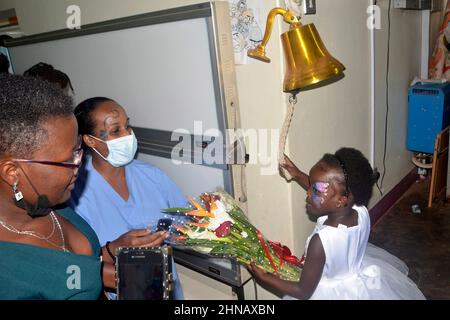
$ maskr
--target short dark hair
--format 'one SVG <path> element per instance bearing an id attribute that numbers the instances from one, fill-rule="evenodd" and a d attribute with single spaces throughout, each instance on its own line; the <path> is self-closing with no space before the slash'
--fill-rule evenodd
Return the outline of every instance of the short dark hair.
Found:
<path id="1" fill-rule="evenodd" d="M 9 73 L 9 70 L 10 64 L 8 59 L 4 54 L 0 53 L 0 73 Z"/>
<path id="2" fill-rule="evenodd" d="M 368 203 L 372 195 L 373 186 L 377 180 L 377 176 L 366 157 L 358 150 L 351 148 L 341 148 L 334 154 L 325 154 L 321 160 L 334 168 L 341 170 L 343 174 L 342 178 L 339 182 L 348 188 L 349 192 L 353 195 L 355 204 L 367 206 Z"/>
<path id="3" fill-rule="evenodd" d="M 4 34 L 2 35 L 0 35 L 0 46 L 5 46 L 5 40 L 13 39 L 12 38 L 12 37 L 8 35 Z"/>
<path id="4" fill-rule="evenodd" d="M 62 90 L 68 86 L 69 86 L 72 91 L 74 91 L 71 83 L 70 79 L 67 74 L 61 71 L 54 68 L 53 66 L 46 63 L 41 62 L 31 67 L 25 71 L 23 75 L 36 78 L 50 82 L 59 85 Z"/>
<path id="5" fill-rule="evenodd" d="M 44 81 L 17 75 L 4 74 L 0 74 L 0 155 L 25 158 L 31 157 L 41 144 L 47 138 L 47 133 L 42 124 L 52 118 L 63 117 L 71 117 L 73 110 L 73 100 L 61 90 Z"/>
<path id="6" fill-rule="evenodd" d="M 92 114 L 102 102 L 115 102 L 111 99 L 106 97 L 94 97 L 85 100 L 78 104 L 75 109 L 74 113 L 77 119 L 78 125 L 79 134 L 81 135 L 88 134 L 93 135 L 95 126 L 94 122 L 92 118 Z"/>

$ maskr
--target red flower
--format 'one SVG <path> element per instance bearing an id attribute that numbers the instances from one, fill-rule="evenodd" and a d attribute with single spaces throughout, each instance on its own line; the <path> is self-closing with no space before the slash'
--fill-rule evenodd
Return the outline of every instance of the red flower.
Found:
<path id="1" fill-rule="evenodd" d="M 304 264 L 305 258 L 303 255 L 301 259 L 300 259 L 292 254 L 290 250 L 287 246 L 280 244 L 282 243 L 269 241 L 270 244 L 272 248 L 279 257 L 280 257 L 281 261 L 285 261 L 298 266 L 303 266 Z"/>
<path id="2" fill-rule="evenodd" d="M 221 238 L 229 235 L 231 231 L 232 222 L 230 221 L 225 221 L 216 229 L 214 231 L 217 237 Z"/>

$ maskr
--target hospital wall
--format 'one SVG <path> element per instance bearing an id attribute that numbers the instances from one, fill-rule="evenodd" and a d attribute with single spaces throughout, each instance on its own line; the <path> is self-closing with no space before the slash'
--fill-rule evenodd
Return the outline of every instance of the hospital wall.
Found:
<path id="1" fill-rule="evenodd" d="M 299 94 L 286 151 L 303 171 L 307 171 L 325 152 L 333 152 L 342 146 L 350 146 L 360 149 L 368 158 L 375 141 L 375 166 L 381 170 L 384 138 L 386 47 L 387 39 L 387 0 L 380 0 L 382 24 L 380 30 L 375 30 L 376 43 L 375 48 L 375 110 L 373 118 L 370 105 L 371 99 L 370 33 L 366 25 L 368 0 L 317 0 L 317 15 L 305 17 L 303 22 L 315 24 L 328 50 L 346 66 L 345 78 L 328 86 Z M 391 100 L 386 163 L 387 171 L 383 190 L 388 193 L 411 169 L 410 154 L 405 147 L 406 141 L 407 101 L 406 90 L 410 81 L 420 71 L 420 13 L 392 10 L 390 81 L 392 86 L 389 91 Z M 304 206 L 305 192 L 296 184 L 288 184 L 277 175 L 264 175 L 259 164 L 249 164 L 246 170 L 249 218 L 271 239 L 280 241 L 290 246 L 297 255 L 302 255 L 306 238 L 312 230 L 314 224 L 307 219 Z M 279 34 L 287 29 L 278 17 L 266 53 L 273 59 L 271 64 L 256 63 L 236 66 L 239 96 L 243 128 L 281 129 L 287 104 L 287 95 L 282 92 L 284 66 Z M 1 0 L 0 10 L 15 7 L 23 33 L 34 34 L 64 28 L 67 16 L 66 7 L 74 3 L 81 7 L 81 23 L 85 24 L 152 11 L 203 2 L 182 0 L 151 1 L 141 0 L 53 0 L 39 1 L 17 0 Z M 188 298 L 202 299 L 231 297 L 229 289 L 183 268 L 181 276 Z M 266 10 L 282 5 L 278 0 L 263 0 Z M 258 298 L 274 298 L 274 296 L 260 289 Z M 374 191 L 373 205 L 382 197 Z M 246 288 L 247 298 L 253 298 L 253 290 Z M 375 128 L 374 140 L 371 133 L 373 124 Z"/>

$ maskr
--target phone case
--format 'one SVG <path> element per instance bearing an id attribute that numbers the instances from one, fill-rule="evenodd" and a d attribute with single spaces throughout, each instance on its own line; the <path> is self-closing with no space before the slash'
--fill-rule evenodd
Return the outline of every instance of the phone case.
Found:
<path id="1" fill-rule="evenodd" d="M 116 263 L 116 291 L 118 300 L 171 300 L 173 291 L 172 255 L 173 257 L 172 247 L 168 246 L 148 248 L 124 247 L 118 248 Z"/>

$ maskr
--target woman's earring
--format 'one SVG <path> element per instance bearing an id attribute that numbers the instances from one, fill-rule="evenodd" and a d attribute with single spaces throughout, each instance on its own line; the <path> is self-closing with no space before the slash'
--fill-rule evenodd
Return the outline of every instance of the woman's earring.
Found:
<path id="1" fill-rule="evenodd" d="M 19 191 L 17 186 L 18 182 L 14 182 L 13 186 L 13 190 L 15 198 L 17 202 L 23 199 L 23 194 Z"/>

